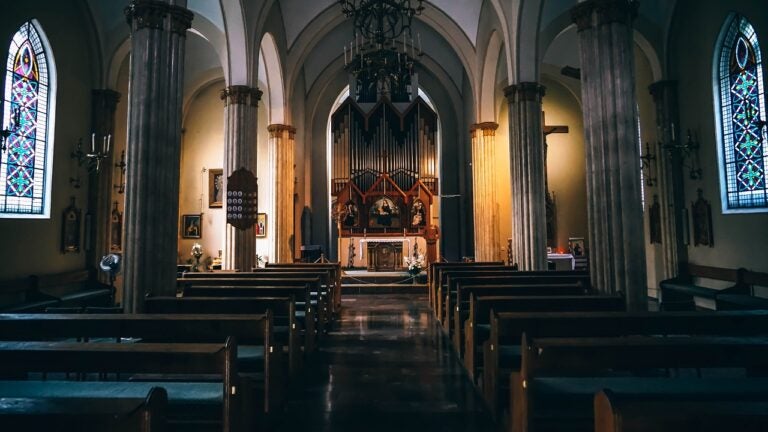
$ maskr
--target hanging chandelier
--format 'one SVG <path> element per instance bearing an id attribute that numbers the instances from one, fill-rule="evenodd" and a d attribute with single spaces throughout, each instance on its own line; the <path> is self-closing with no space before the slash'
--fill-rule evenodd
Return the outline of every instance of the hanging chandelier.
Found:
<path id="1" fill-rule="evenodd" d="M 424 9 L 423 0 L 338 0 L 345 16 L 353 19 L 353 38 L 348 45 L 344 45 L 344 56 L 345 68 L 357 79 L 361 86 L 360 92 L 369 96 L 361 99 L 370 99 L 378 94 L 389 97 L 396 96 L 402 97 L 410 92 L 410 84 L 416 58 L 422 55 L 420 35 L 414 40 L 412 30 L 413 17 L 421 14 Z"/>

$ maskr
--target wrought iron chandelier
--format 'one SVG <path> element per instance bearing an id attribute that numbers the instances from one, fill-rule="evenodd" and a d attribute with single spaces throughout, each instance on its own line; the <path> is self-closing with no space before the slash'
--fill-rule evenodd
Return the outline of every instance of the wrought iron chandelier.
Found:
<path id="1" fill-rule="evenodd" d="M 420 34 L 415 42 L 411 31 L 413 18 L 421 14 L 424 9 L 423 0 L 338 0 L 345 16 L 353 19 L 354 32 L 352 41 L 344 49 L 345 68 L 365 86 L 375 86 L 376 92 L 385 95 L 405 93 L 410 82 L 416 58 L 422 55 Z M 401 41 L 402 47 L 397 46 Z"/>

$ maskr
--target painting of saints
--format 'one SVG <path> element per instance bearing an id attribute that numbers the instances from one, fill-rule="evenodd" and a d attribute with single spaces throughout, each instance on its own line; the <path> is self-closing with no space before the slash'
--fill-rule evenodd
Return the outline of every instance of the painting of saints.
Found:
<path id="1" fill-rule="evenodd" d="M 417 227 L 426 225 L 426 214 L 424 205 L 421 200 L 415 200 L 412 206 L 411 215 L 411 226 Z"/>

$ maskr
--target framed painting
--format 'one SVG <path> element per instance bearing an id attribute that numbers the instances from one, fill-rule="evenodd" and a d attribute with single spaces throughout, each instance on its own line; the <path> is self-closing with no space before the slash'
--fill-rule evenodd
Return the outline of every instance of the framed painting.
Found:
<path id="1" fill-rule="evenodd" d="M 181 232 L 181 237 L 191 239 L 198 239 L 202 237 L 202 223 L 201 225 L 202 214 L 186 214 L 182 215 Z"/>
<path id="2" fill-rule="evenodd" d="M 223 190 L 224 184 L 223 169 L 209 169 L 209 208 L 220 208 L 222 207 L 224 191 Z"/>
<path id="3" fill-rule="evenodd" d="M 256 237 L 262 237 L 260 238 L 266 237 L 267 233 L 267 215 L 264 213 L 258 213 L 256 222 L 255 229 Z"/>

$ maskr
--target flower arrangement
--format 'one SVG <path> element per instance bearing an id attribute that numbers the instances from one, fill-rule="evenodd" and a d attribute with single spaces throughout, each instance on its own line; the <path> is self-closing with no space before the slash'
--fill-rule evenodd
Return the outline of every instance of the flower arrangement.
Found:
<path id="1" fill-rule="evenodd" d="M 421 273 L 425 266 L 424 259 L 423 255 L 418 254 L 412 257 L 407 257 L 406 260 L 407 270 L 410 275 L 415 276 Z"/>
<path id="2" fill-rule="evenodd" d="M 203 254 L 203 248 L 199 243 L 195 242 L 191 250 L 191 255 L 196 259 L 191 269 L 194 273 L 200 271 L 200 259 Z"/>

